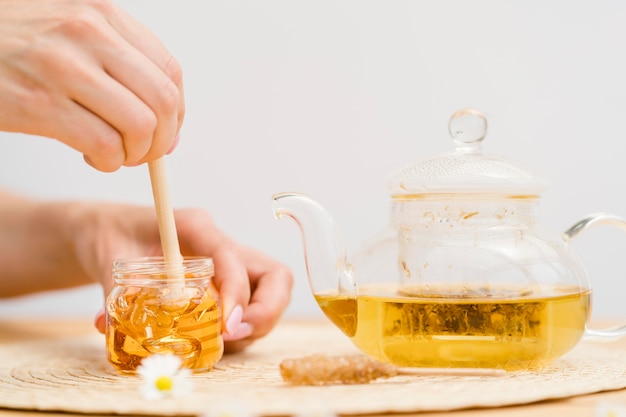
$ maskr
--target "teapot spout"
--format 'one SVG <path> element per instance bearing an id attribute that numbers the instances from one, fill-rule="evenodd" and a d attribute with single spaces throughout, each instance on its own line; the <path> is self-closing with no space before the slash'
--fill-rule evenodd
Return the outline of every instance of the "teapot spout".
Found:
<path id="1" fill-rule="evenodd" d="M 290 216 L 299 226 L 302 236 L 306 268 L 310 287 L 314 295 L 324 294 L 331 291 L 346 296 L 356 296 L 356 285 L 354 281 L 352 268 L 348 261 L 346 252 L 342 237 L 334 220 L 328 211 L 314 199 L 303 194 L 295 193 L 280 193 L 273 196 L 273 210 L 276 218 L 280 219 L 284 216 Z"/>

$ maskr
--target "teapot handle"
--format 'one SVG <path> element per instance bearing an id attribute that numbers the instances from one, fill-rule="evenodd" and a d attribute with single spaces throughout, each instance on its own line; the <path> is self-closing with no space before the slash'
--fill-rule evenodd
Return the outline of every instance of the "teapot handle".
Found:
<path id="1" fill-rule="evenodd" d="M 618 227 L 626 231 L 626 220 L 616 215 L 604 213 L 599 213 L 590 215 L 574 224 L 574 225 L 564 232 L 564 238 L 566 242 L 574 238 L 584 231 L 594 226 L 601 225 L 606 225 Z M 585 332 L 585 337 L 589 339 L 600 339 L 604 340 L 611 339 L 616 339 L 626 335 L 626 325 L 624 325 L 608 329 L 596 330 L 587 328 Z"/>

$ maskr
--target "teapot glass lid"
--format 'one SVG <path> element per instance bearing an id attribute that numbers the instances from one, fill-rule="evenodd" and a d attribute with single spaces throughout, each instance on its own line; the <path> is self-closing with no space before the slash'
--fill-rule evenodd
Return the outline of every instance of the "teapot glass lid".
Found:
<path id="1" fill-rule="evenodd" d="M 455 147 L 454 151 L 415 162 L 404 167 L 392 174 L 389 183 L 392 196 L 402 196 L 443 193 L 489 193 L 521 195 L 537 195 L 546 188 L 544 180 L 528 169 L 518 163 L 503 157 L 484 153 L 482 149 L 482 143 L 487 133 L 488 124 L 485 115 L 474 109 L 464 109 L 454 113 L 451 117 L 448 126 L 451 137 Z"/>

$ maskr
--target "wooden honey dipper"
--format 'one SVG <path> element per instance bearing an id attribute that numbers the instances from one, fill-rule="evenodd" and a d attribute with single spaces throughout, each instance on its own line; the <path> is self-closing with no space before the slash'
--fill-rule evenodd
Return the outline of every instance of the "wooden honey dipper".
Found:
<path id="1" fill-rule="evenodd" d="M 149 170 L 152 189 L 157 218 L 160 237 L 164 260 L 166 264 L 168 278 L 177 280 L 184 279 L 182 272 L 182 264 L 183 258 L 180 251 L 173 210 L 171 203 L 166 173 L 164 156 L 154 161 L 148 163 Z"/>

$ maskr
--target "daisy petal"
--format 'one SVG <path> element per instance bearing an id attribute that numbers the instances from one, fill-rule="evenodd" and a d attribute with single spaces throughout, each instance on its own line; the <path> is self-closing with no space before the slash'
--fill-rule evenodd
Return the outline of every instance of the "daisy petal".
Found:
<path id="1" fill-rule="evenodd" d="M 141 388 L 141 392 L 144 398 L 149 399 L 154 399 L 183 396 L 191 392 L 192 388 L 192 383 L 190 379 L 191 371 L 185 368 L 181 368 L 182 362 L 179 357 L 171 354 L 165 355 L 152 355 L 143 359 L 137 370 L 137 374 L 145 381 Z"/>

